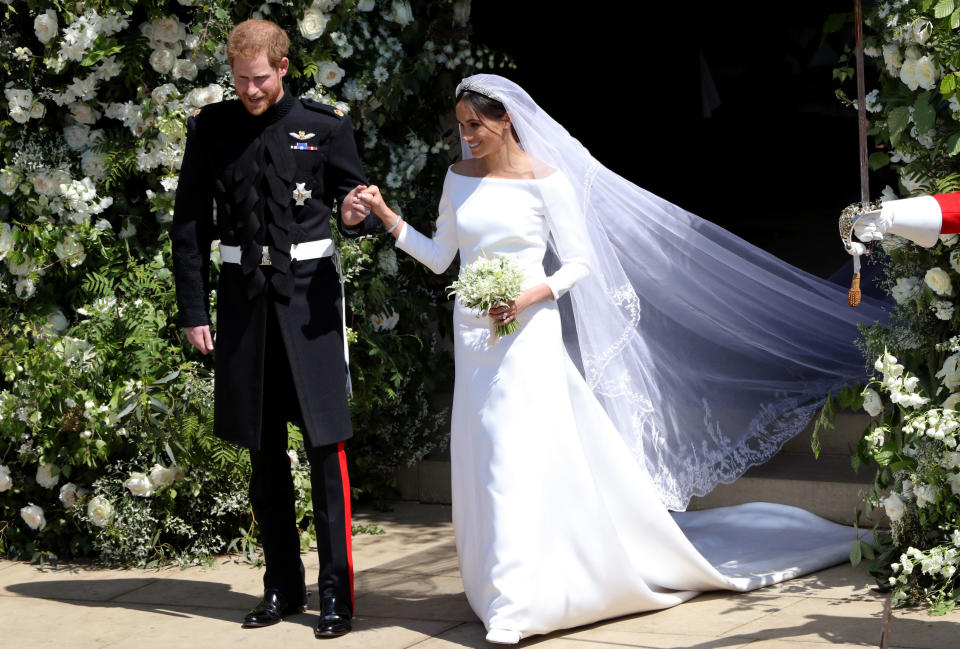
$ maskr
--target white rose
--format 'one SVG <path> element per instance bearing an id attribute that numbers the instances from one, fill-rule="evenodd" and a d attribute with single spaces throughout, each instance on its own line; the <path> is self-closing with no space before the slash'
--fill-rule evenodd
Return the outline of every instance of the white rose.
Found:
<path id="1" fill-rule="evenodd" d="M 55 308 L 49 312 L 46 319 L 46 328 L 58 334 L 66 330 L 69 326 L 69 322 L 64 313 L 59 308 Z"/>
<path id="2" fill-rule="evenodd" d="M 298 24 L 301 35 L 308 40 L 316 40 L 323 34 L 326 27 L 327 18 L 323 12 L 313 8 L 308 8 L 301 19 Z"/>
<path id="3" fill-rule="evenodd" d="M 939 72 L 929 56 L 923 56 L 916 60 L 914 71 L 915 77 L 919 86 L 927 90 L 931 90 L 938 86 L 937 81 L 939 77 Z"/>
<path id="4" fill-rule="evenodd" d="M 93 524 L 99 527 L 105 527 L 111 522 L 114 513 L 114 509 L 111 503 L 102 495 L 98 495 L 90 500 L 87 506 L 87 516 Z"/>
<path id="5" fill-rule="evenodd" d="M 185 26 L 181 24 L 176 15 L 171 15 L 148 23 L 146 27 L 142 28 L 143 32 L 150 39 L 152 47 L 157 47 L 168 44 L 173 44 L 186 38 L 186 30 Z"/>
<path id="6" fill-rule="evenodd" d="M 139 472 L 132 472 L 127 480 L 123 482 L 123 486 L 127 488 L 134 495 L 142 497 L 147 497 L 153 494 L 154 487 L 149 478 L 145 473 Z"/>
<path id="7" fill-rule="evenodd" d="M 891 295 L 898 304 L 904 304 L 918 295 L 919 288 L 919 279 L 910 277 L 899 277 L 891 290 Z"/>
<path id="8" fill-rule="evenodd" d="M 81 168 L 84 175 L 96 180 L 102 179 L 106 172 L 106 155 L 95 151 L 91 149 L 89 149 L 83 153 L 81 160 Z"/>
<path id="9" fill-rule="evenodd" d="M 167 74 L 172 70 L 176 62 L 176 55 L 172 50 L 165 48 L 153 50 L 149 58 L 149 63 L 154 70 L 161 74 Z"/>
<path id="10" fill-rule="evenodd" d="M 288 458 L 289 456 L 290 462 L 291 470 L 296 470 L 299 466 L 299 458 L 297 452 L 290 448 L 287 452 Z"/>
<path id="11" fill-rule="evenodd" d="M 359 0 L 356 6 L 357 11 L 366 12 L 372 11 L 375 7 L 375 0 Z"/>
<path id="12" fill-rule="evenodd" d="M 409 25 L 414 20 L 412 9 L 410 3 L 406 0 L 394 0 L 390 13 L 386 17 L 390 20 L 397 23 L 402 27 Z"/>
<path id="13" fill-rule="evenodd" d="M 343 69 L 338 66 L 335 62 L 327 60 L 319 63 L 317 72 L 315 74 L 315 78 L 316 82 L 328 87 L 334 86 L 341 81 L 345 73 Z"/>
<path id="14" fill-rule="evenodd" d="M 77 496 L 78 498 L 77 486 L 73 483 L 68 482 L 61 487 L 59 498 L 62 504 L 68 509 L 74 508 L 77 504 Z"/>
<path id="15" fill-rule="evenodd" d="M 73 235 L 67 235 L 55 245 L 55 252 L 59 258 L 67 262 L 72 267 L 79 266 L 85 259 L 85 247 L 75 239 Z"/>
<path id="16" fill-rule="evenodd" d="M 888 71 L 891 76 L 895 76 L 898 74 L 902 61 L 902 56 L 898 46 L 896 43 L 888 43 L 883 46 L 882 51 L 884 62 L 887 67 Z"/>
<path id="17" fill-rule="evenodd" d="M 76 122 L 83 124 L 91 125 L 94 124 L 100 115 L 87 104 L 83 102 L 73 102 L 68 107 L 70 114 Z"/>
<path id="18" fill-rule="evenodd" d="M 212 84 L 208 86 L 191 90 L 187 95 L 185 101 L 197 108 L 201 108 L 209 104 L 221 101 L 223 96 L 223 88 L 217 84 Z"/>
<path id="19" fill-rule="evenodd" d="M 20 124 L 25 124 L 30 118 L 30 113 L 26 111 L 18 106 L 11 104 L 9 114 L 14 121 Z"/>
<path id="20" fill-rule="evenodd" d="M 75 125 L 66 126 L 63 130 L 64 137 L 69 148 L 75 151 L 80 151 L 89 147 L 89 139 L 90 129 L 88 125 L 84 124 L 73 124 Z"/>
<path id="21" fill-rule="evenodd" d="M 21 517 L 29 527 L 35 530 L 42 530 L 46 525 L 43 509 L 31 503 L 26 506 L 20 509 L 20 513 Z"/>
<path id="22" fill-rule="evenodd" d="M 8 490 L 13 486 L 13 481 L 11 476 L 9 467 L 5 465 L 0 465 L 0 493 Z"/>
<path id="23" fill-rule="evenodd" d="M 164 104 L 172 96 L 179 95 L 179 92 L 175 85 L 171 83 L 165 83 L 155 88 L 151 93 L 151 97 L 154 103 L 159 104 Z"/>
<path id="24" fill-rule="evenodd" d="M 155 464 L 152 468 L 149 474 L 149 480 L 155 487 L 168 487 L 173 484 L 175 477 L 175 473 L 174 469 L 165 467 L 159 464 Z"/>
<path id="25" fill-rule="evenodd" d="M 905 507 L 904 503 L 896 492 L 892 492 L 888 497 L 882 500 L 883 505 L 887 515 L 892 522 L 895 522 L 901 518 L 905 512 Z"/>
<path id="26" fill-rule="evenodd" d="M 35 293 L 35 283 L 32 279 L 24 277 L 26 278 L 21 278 L 16 281 L 14 287 L 14 292 L 19 299 L 26 300 L 32 298 Z"/>
<path id="27" fill-rule="evenodd" d="M 36 475 L 36 482 L 41 486 L 47 489 L 51 489 L 56 486 L 59 480 L 59 470 L 51 463 L 47 463 L 38 467 Z"/>
<path id="28" fill-rule="evenodd" d="M 919 86 L 919 82 L 916 71 L 917 63 L 915 59 L 906 59 L 900 68 L 899 75 L 900 80 L 910 88 L 910 90 L 916 90 Z"/>
<path id="29" fill-rule="evenodd" d="M 34 22 L 34 28 L 36 37 L 44 44 L 48 43 L 58 32 L 58 24 L 56 11 L 49 9 L 45 13 L 37 16 Z"/>
<path id="30" fill-rule="evenodd" d="M 952 286 L 950 278 L 947 272 L 937 266 L 927 271 L 924 277 L 925 282 L 933 291 L 939 295 L 946 296 L 952 295 Z"/>
<path id="31" fill-rule="evenodd" d="M 946 358 L 940 370 L 936 373 L 936 377 L 942 379 L 944 386 L 951 392 L 956 392 L 960 387 L 960 351 Z"/>
<path id="32" fill-rule="evenodd" d="M 942 234 L 938 236 L 939 241 L 946 247 L 950 248 L 957 244 L 958 241 L 960 241 L 960 235 L 953 233 L 948 234 Z"/>
<path id="33" fill-rule="evenodd" d="M 923 19 L 918 19 L 910 26 L 910 32 L 915 42 L 922 45 L 928 40 L 933 30 L 933 25 L 929 20 Z"/>
<path id="34" fill-rule="evenodd" d="M 34 102 L 30 108 L 29 115 L 31 119 L 41 119 L 45 116 L 46 112 L 46 108 L 43 102 L 38 100 Z"/>
<path id="35" fill-rule="evenodd" d="M 188 59 L 177 59 L 173 67 L 172 73 L 174 78 L 190 80 L 194 80 L 198 73 L 197 65 Z"/>
<path id="36" fill-rule="evenodd" d="M 904 55 L 906 60 L 917 60 L 922 56 L 923 50 L 915 45 L 907 45 L 904 50 Z"/>
<path id="37" fill-rule="evenodd" d="M 875 417 L 882 413 L 883 409 L 883 404 L 880 396 L 876 391 L 871 388 L 867 388 L 862 392 L 864 399 L 863 408 L 871 417 Z"/>
<path id="38" fill-rule="evenodd" d="M 19 176 L 10 169 L 6 168 L 0 171 L 0 192 L 8 196 L 12 195 L 18 186 L 20 181 Z M 4 223 L 5 226 L 9 229 L 9 224 Z"/>

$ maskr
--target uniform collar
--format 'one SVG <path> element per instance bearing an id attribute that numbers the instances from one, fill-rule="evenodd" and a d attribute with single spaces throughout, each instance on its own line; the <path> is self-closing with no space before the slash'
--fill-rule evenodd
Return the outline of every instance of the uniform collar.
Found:
<path id="1" fill-rule="evenodd" d="M 259 122 L 270 124 L 274 123 L 280 120 L 288 114 L 296 101 L 296 98 L 287 86 L 284 85 L 282 98 L 267 109 L 262 115 L 256 116 L 251 116 Z"/>

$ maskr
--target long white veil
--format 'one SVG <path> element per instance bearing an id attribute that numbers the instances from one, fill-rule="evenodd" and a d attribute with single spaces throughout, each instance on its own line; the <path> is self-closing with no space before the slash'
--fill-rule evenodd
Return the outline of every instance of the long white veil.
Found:
<path id="1" fill-rule="evenodd" d="M 503 102 L 525 153 L 566 174 L 578 197 L 583 223 L 555 227 L 551 245 L 559 258 L 582 256 L 584 243 L 565 233 L 587 233 L 591 273 L 571 289 L 572 314 L 564 318 L 564 330 L 575 331 L 585 379 L 655 485 L 663 503 L 672 510 L 684 510 L 692 496 L 706 494 L 719 483 L 731 483 L 748 469 L 771 458 L 787 440 L 801 432 L 828 392 L 865 379 L 866 365 L 856 346 L 857 323 L 883 320 L 887 316 L 879 303 L 865 297 L 857 310 L 846 306 L 846 289 L 799 270 L 730 233 L 646 191 L 607 169 L 514 83 L 500 76 L 482 74 L 468 78 L 460 85 Z"/>

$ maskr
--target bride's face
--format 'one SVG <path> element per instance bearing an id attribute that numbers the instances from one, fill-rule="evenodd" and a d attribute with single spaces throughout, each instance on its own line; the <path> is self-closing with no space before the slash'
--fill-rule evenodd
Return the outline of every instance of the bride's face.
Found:
<path id="1" fill-rule="evenodd" d="M 499 151 L 505 144 L 505 137 L 509 137 L 508 120 L 497 121 L 481 116 L 466 102 L 462 100 L 456 104 L 456 115 L 460 126 L 461 136 L 468 145 L 473 157 L 480 158 Z"/>

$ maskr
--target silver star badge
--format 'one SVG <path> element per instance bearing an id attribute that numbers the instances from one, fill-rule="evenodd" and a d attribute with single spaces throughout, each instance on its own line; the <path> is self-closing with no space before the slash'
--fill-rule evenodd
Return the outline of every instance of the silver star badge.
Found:
<path id="1" fill-rule="evenodd" d="M 296 183 L 296 188 L 293 190 L 292 195 L 298 206 L 302 206 L 307 198 L 312 198 L 312 190 L 305 189 L 305 183 Z"/>

